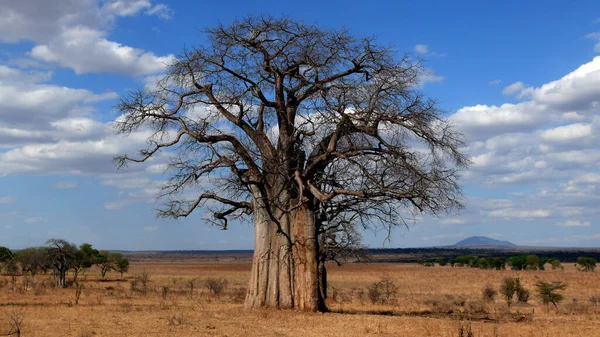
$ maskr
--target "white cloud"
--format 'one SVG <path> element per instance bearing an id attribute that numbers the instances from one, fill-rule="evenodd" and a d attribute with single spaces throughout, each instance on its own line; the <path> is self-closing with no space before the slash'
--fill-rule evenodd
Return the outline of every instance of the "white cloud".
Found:
<path id="1" fill-rule="evenodd" d="M 0 42 L 15 43 L 26 39 L 37 43 L 28 54 L 35 59 L 73 69 L 76 73 L 105 72 L 138 76 L 161 72 L 173 59 L 173 55 L 158 56 L 150 52 L 124 45 L 106 38 L 116 18 L 135 15 L 142 13 L 166 19 L 172 17 L 172 11 L 167 5 L 153 2 L 149 0 L 68 0 L 60 1 L 30 0 L 26 1 L 16 0 L 4 0 L 0 9 Z"/>
<path id="2" fill-rule="evenodd" d="M 414 49 L 417 54 L 424 54 L 428 53 L 429 50 L 428 45 L 424 44 L 418 44 L 416 45 L 415 45 Z"/>
<path id="3" fill-rule="evenodd" d="M 492 211 L 487 214 L 493 217 L 512 218 L 527 219 L 538 218 L 542 218 L 549 217 L 551 213 L 550 211 L 542 209 L 522 210 L 518 210 L 510 208 L 502 209 Z"/>
<path id="4" fill-rule="evenodd" d="M 569 141 L 578 140 L 588 137 L 592 134 L 592 128 L 591 124 L 579 123 L 577 124 L 572 124 L 558 127 L 542 131 L 541 134 L 541 138 L 546 141 L 553 142 L 565 142 Z"/>
<path id="5" fill-rule="evenodd" d="M 511 95 L 520 91 L 524 89 L 525 87 L 524 83 L 522 82 L 516 82 L 507 86 L 502 90 L 502 94 L 507 95 Z"/>
<path id="6" fill-rule="evenodd" d="M 173 11 L 166 5 L 162 4 L 158 4 L 151 8 L 146 11 L 147 16 L 148 15 L 155 15 L 165 20 L 167 20 L 171 19 L 173 15 Z"/>
<path id="7" fill-rule="evenodd" d="M 439 224 L 442 225 L 459 225 L 464 224 L 467 222 L 466 219 L 460 218 L 447 218 L 439 221 Z"/>
<path id="8" fill-rule="evenodd" d="M 16 201 L 16 197 L 12 196 L 0 196 L 0 204 L 10 204 L 15 202 Z"/>
<path id="9" fill-rule="evenodd" d="M 591 226 L 591 222 L 587 221 L 573 220 L 568 220 L 564 222 L 559 224 L 560 226 L 569 227 L 589 227 Z"/>
<path id="10" fill-rule="evenodd" d="M 72 189 L 77 187 L 78 185 L 79 184 L 75 181 L 59 181 L 53 185 L 53 188 L 60 189 Z"/>
<path id="11" fill-rule="evenodd" d="M 488 81 L 488 85 L 492 86 L 499 85 L 502 81 L 500 79 L 496 79 L 494 80 L 493 80 L 489 82 Z"/>
<path id="12" fill-rule="evenodd" d="M 147 232 L 152 232 L 157 231 L 159 230 L 159 226 L 155 225 L 156 226 L 146 226 L 142 229 Z"/>
<path id="13" fill-rule="evenodd" d="M 60 33 L 63 29 L 80 25 L 106 30 L 109 29 L 116 17 L 132 16 L 141 13 L 167 18 L 172 15 L 172 11 L 166 4 L 154 4 L 149 0 L 65 0 L 57 1 L 35 0 L 3 0 L 0 9 L 0 41 L 12 43 L 24 40 L 30 40 L 36 42 L 45 42 Z"/>
<path id="14" fill-rule="evenodd" d="M 27 223 L 31 224 L 33 223 L 37 223 L 47 220 L 43 217 L 39 217 L 39 216 L 37 217 L 29 217 L 24 219 L 24 222 Z"/>
<path id="15" fill-rule="evenodd" d="M 502 90 L 502 94 L 505 95 L 511 95 L 516 94 L 517 99 L 518 98 L 523 98 L 527 96 L 531 96 L 534 92 L 534 89 L 531 87 L 526 87 L 524 83 L 522 82 L 516 82 L 507 86 Z"/>
<path id="16" fill-rule="evenodd" d="M 109 72 L 119 74 L 127 74 L 133 76 L 147 75 L 164 71 L 174 59 L 173 55 L 160 57 L 148 52 L 127 46 L 108 40 L 104 37 L 105 33 L 88 27 L 78 26 L 65 31 L 47 44 L 35 46 L 31 51 L 32 57 L 48 62 L 55 63 L 74 70 L 78 74 L 93 72 Z"/>

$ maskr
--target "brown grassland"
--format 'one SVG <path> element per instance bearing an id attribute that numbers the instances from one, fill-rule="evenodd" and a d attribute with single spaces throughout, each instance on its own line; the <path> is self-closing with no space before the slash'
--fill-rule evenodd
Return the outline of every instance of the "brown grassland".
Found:
<path id="1" fill-rule="evenodd" d="M 203 261 L 183 260 L 173 261 L 133 261 L 130 270 L 121 281 L 118 273 L 111 273 L 103 280 L 94 268 L 81 277 L 83 289 L 76 305 L 76 288 L 58 289 L 52 287 L 52 277 L 48 275 L 0 277 L 0 336 L 8 332 L 15 318 L 22 318 L 22 336 L 73 336 L 77 337 L 112 336 L 376 336 L 600 336 L 600 312 L 590 300 L 591 296 L 600 295 L 600 272 L 579 272 L 571 265 L 565 265 L 565 270 L 527 271 L 502 271 L 444 267 L 425 267 L 414 264 L 350 264 L 329 267 L 329 313 L 310 313 L 270 310 L 244 310 L 243 298 L 251 263 L 244 261 Z M 507 276 L 520 278 L 525 287 L 531 291 L 530 305 L 516 305 L 509 309 L 500 295 L 490 304 L 482 300 L 482 289 L 489 284 L 498 289 L 502 279 Z M 543 305 L 535 296 L 534 284 L 538 281 L 566 281 L 565 299 L 557 309 Z M 367 287 L 387 276 L 398 288 L 396 298 L 383 303 L 371 303 Z M 204 284 L 208 278 L 225 278 L 229 284 L 218 296 L 210 293 Z M 131 284 L 142 272 L 150 276 L 147 294 L 133 289 Z M 189 281 L 196 279 L 194 292 L 190 294 Z"/>

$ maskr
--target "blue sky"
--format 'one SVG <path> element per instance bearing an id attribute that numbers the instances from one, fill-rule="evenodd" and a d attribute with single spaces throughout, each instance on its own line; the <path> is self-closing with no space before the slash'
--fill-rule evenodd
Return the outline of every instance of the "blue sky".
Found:
<path id="1" fill-rule="evenodd" d="M 387 243 L 383 233 L 365 232 L 365 243 L 373 247 L 409 247 L 451 244 L 469 235 L 485 235 L 526 245 L 574 246 L 600 246 L 600 170 L 600 41 L 600 5 L 595 1 L 506 1 L 493 4 L 483 1 L 375 1 L 367 4 L 355 1 L 302 1 L 300 7 L 292 6 L 298 2 L 264 1 L 203 2 L 199 1 L 101 0 L 22 1 L 4 0 L 0 12 L 0 245 L 16 248 L 42 244 L 49 237 L 59 237 L 78 243 L 89 242 L 104 249 L 252 249 L 252 225 L 238 223 L 225 232 L 204 223 L 201 209 L 194 216 L 176 222 L 154 218 L 154 194 L 162 178 L 158 164 L 136 165 L 117 171 L 111 161 L 114 156 L 132 152 L 144 145 L 144 134 L 136 134 L 124 140 L 113 133 L 110 124 L 117 116 L 113 108 L 120 95 L 151 82 L 164 71 L 164 64 L 185 47 L 201 44 L 203 38 L 198 29 L 250 14 L 285 15 L 327 27 L 345 27 L 358 36 L 376 36 L 379 42 L 425 58 L 432 75 L 424 79 L 423 91 L 438 100 L 458 129 L 465 134 L 474 165 L 463 177 L 466 207 L 461 213 L 438 218 L 422 217 L 407 230 L 399 228 Z"/>

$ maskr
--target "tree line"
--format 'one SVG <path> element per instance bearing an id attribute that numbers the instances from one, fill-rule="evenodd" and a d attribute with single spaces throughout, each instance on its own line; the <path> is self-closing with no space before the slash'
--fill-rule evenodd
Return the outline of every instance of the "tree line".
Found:
<path id="1" fill-rule="evenodd" d="M 465 267 L 485 269 L 494 269 L 499 270 L 506 269 L 507 266 L 514 270 L 545 270 L 548 264 L 553 270 L 558 269 L 564 269 L 560 260 L 556 258 L 540 257 L 529 253 L 529 255 L 521 255 L 509 257 L 481 257 L 470 255 L 463 255 L 447 260 L 442 257 L 432 260 L 425 258 L 419 260 L 418 263 L 428 267 L 433 267 L 436 263 L 440 266 L 450 265 L 452 267 Z M 596 259 L 592 257 L 587 257 L 581 256 L 577 258 L 575 266 L 582 271 L 594 271 L 597 263 Z"/>
<path id="2" fill-rule="evenodd" d="M 30 274 L 33 278 L 37 273 L 47 274 L 50 270 L 55 277 L 57 287 L 62 288 L 68 287 L 75 283 L 80 275 L 93 266 L 97 266 L 100 270 L 103 279 L 109 271 L 116 271 L 122 275 L 129 270 L 129 260 L 120 253 L 98 250 L 88 243 L 84 243 L 79 246 L 62 239 L 49 239 L 43 247 L 30 247 L 13 252 L 7 248 L 0 245 L 0 269 L 11 275 Z"/>

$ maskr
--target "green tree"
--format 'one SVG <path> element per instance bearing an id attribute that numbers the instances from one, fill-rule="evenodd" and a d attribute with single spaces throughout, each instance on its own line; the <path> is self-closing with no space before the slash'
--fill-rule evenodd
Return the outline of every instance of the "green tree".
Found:
<path id="1" fill-rule="evenodd" d="M 522 270 L 526 269 L 527 265 L 527 259 L 525 255 L 521 255 L 519 256 L 515 256 L 508 258 L 507 262 L 510 266 L 512 270 Z"/>
<path id="2" fill-rule="evenodd" d="M 126 258 L 120 257 L 116 262 L 116 270 L 120 273 L 121 277 L 122 279 L 123 277 L 123 273 L 124 273 L 128 272 L 129 266 L 129 260 Z"/>
<path id="3" fill-rule="evenodd" d="M 446 260 L 442 257 L 439 258 L 435 261 L 437 262 L 439 266 L 446 266 L 447 263 Z"/>
<path id="4" fill-rule="evenodd" d="M 564 282 L 557 282 L 547 283 L 540 280 L 536 285 L 538 296 L 543 303 L 547 305 L 547 304 L 551 303 L 557 308 L 557 304 L 563 300 L 564 296 L 555 291 L 561 290 L 565 290 L 567 286 Z"/>
<path id="5" fill-rule="evenodd" d="M 548 262 L 551 266 L 553 270 L 560 269 L 564 269 L 564 268 L 561 263 L 559 259 L 555 258 L 550 258 L 549 260 L 548 258 Z"/>
<path id="6" fill-rule="evenodd" d="M 80 246 L 76 253 L 72 268 L 74 276 L 72 282 L 76 281 L 79 274 L 84 272 L 95 264 L 98 258 L 99 254 L 98 250 L 94 249 L 90 243 L 85 243 Z"/>
<path id="7" fill-rule="evenodd" d="M 527 255 L 525 259 L 526 259 L 526 264 L 527 264 L 526 268 L 529 270 L 536 270 L 539 268 L 540 264 L 540 258 L 536 255 Z"/>
<path id="8" fill-rule="evenodd" d="M 19 262 L 21 266 L 21 270 L 25 273 L 30 273 L 33 278 L 41 268 L 43 263 L 45 262 L 45 251 L 40 247 L 29 247 L 18 251 L 15 258 Z"/>
<path id="9" fill-rule="evenodd" d="M 500 292 L 504 297 L 506 301 L 508 306 L 510 307 L 512 303 L 512 300 L 516 291 L 516 281 L 514 278 L 506 277 L 508 278 L 504 278 L 501 284 L 500 288 Z"/>
<path id="10" fill-rule="evenodd" d="M 588 272 L 589 271 L 594 271 L 597 263 L 597 259 L 590 257 L 578 257 L 576 261 L 576 265 L 579 270 Z"/>
<path id="11" fill-rule="evenodd" d="M 226 230 L 230 220 L 252 215 L 255 240 L 254 255 L 246 302 L 247 308 L 270 307 L 313 311 L 326 309 L 319 290 L 318 235 L 328 222 L 349 219 L 359 224 L 389 229 L 403 224 L 404 211 L 435 214 L 462 206 L 458 175 L 470 162 L 462 152 L 463 138 L 444 117 L 444 111 L 417 89 L 424 70 L 411 56 L 398 57 L 393 48 L 379 45 L 372 38 L 357 38 L 345 30 L 326 29 L 285 18 L 249 17 L 205 31 L 204 45 L 186 50 L 169 67 L 164 78 L 150 88 L 129 93 L 118 106 L 122 115 L 116 124 L 119 132 L 127 134 L 141 128 L 153 128 L 152 136 L 138 157 L 118 156 L 115 161 L 121 167 L 130 162 L 145 162 L 163 150 L 177 152 L 169 166 L 169 178 L 161 192 L 166 205 L 158 212 L 161 217 L 186 217 L 199 207 L 210 205 L 214 222 Z M 324 212 L 334 214 L 334 218 L 318 216 Z M 208 184 L 198 184 L 205 177 L 211 178 Z M 190 199 L 190 190 L 198 194 Z"/>
<path id="12" fill-rule="evenodd" d="M 104 278 L 108 272 L 117 268 L 116 263 L 119 258 L 122 258 L 122 254 L 118 253 L 112 253 L 108 251 L 104 250 L 100 252 L 100 253 L 96 263 L 99 267 L 101 272 L 101 277 Z"/>
<path id="13" fill-rule="evenodd" d="M 12 251 L 6 247 L 2 246 L 0 246 L 0 270 L 4 269 L 5 265 L 9 263 L 13 258 L 14 257 Z"/>

